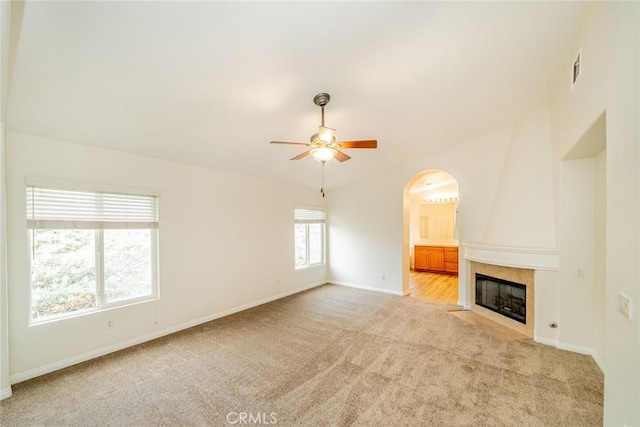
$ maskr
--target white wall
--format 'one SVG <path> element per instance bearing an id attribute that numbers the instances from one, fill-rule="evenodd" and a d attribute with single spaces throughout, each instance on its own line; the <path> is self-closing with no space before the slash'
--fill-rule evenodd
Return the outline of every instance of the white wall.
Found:
<path id="1" fill-rule="evenodd" d="M 496 193 L 483 241 L 484 243 L 504 246 L 534 248 L 555 248 L 556 246 L 552 172 L 551 129 L 550 109 L 541 109 L 527 115 L 515 126 Z"/>
<path id="2" fill-rule="evenodd" d="M 327 269 L 323 267 L 294 271 L 293 209 L 296 204 L 321 206 L 324 202 L 314 190 L 124 153 L 100 149 L 16 133 L 7 133 L 7 172 L 9 264 L 10 375 L 12 383 L 131 344 L 171 332 L 265 300 L 324 283 Z M 160 300 L 33 326 L 27 325 L 30 313 L 28 294 L 28 244 L 26 228 L 25 176 L 161 190 L 160 213 Z M 113 320 L 113 329 L 106 329 L 106 319 Z"/>
<path id="3" fill-rule="evenodd" d="M 392 173 L 386 172 L 370 177 L 370 182 L 362 182 L 345 188 L 332 190 L 328 195 L 329 225 L 329 264 L 331 282 L 402 295 L 403 235 L 403 183 L 394 182 Z"/>
<path id="4" fill-rule="evenodd" d="M 639 83 L 640 67 L 640 3 L 596 2 L 590 5 L 571 52 L 567 52 L 564 69 L 566 76 L 556 91 L 552 107 L 554 161 L 557 165 L 574 147 L 586 132 L 606 114 L 606 281 L 604 287 L 604 353 L 605 379 L 604 424 L 608 426 L 640 426 L 640 323 L 638 319 L 638 302 L 640 298 L 640 204 L 639 147 L 640 87 Z M 620 291 L 631 297 L 634 315 L 630 321 L 618 312 L 618 295 Z M 578 50 L 582 50 L 582 73 L 574 87 L 570 85 L 571 68 Z M 559 228 L 568 227 L 571 217 L 560 221 Z M 576 247 L 575 252 L 562 255 L 570 258 L 579 255 Z M 601 346 L 595 339 L 594 350 Z M 603 316 L 595 311 L 592 316 Z M 600 294 L 596 287 L 592 291 Z M 568 302 L 561 300 L 561 306 Z"/>

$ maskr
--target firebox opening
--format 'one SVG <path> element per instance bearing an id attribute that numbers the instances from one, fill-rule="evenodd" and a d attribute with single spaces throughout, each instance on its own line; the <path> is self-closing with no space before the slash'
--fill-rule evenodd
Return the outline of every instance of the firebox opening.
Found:
<path id="1" fill-rule="evenodd" d="M 476 273 L 476 304 L 515 320 L 526 325 L 526 286 L 522 284 L 517 283 Z"/>

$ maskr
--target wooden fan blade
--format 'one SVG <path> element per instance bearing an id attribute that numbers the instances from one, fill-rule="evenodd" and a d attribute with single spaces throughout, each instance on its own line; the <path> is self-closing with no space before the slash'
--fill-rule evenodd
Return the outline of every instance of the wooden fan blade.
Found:
<path id="1" fill-rule="evenodd" d="M 309 143 L 293 142 L 274 141 L 273 141 L 270 141 L 271 144 L 282 144 L 295 145 L 310 146 L 310 144 Z"/>
<path id="2" fill-rule="evenodd" d="M 349 160 L 351 157 L 344 153 L 338 150 L 334 156 L 335 159 L 341 162 L 343 162 Z"/>
<path id="3" fill-rule="evenodd" d="M 377 148 L 377 140 L 362 140 L 360 141 L 346 141 L 338 142 L 338 145 L 342 148 L 350 149 L 354 148 L 358 148 L 373 149 Z"/>
<path id="4" fill-rule="evenodd" d="M 302 153 L 290 159 L 291 160 L 298 160 L 303 158 L 309 155 L 310 154 L 310 150 L 307 151 Z"/>

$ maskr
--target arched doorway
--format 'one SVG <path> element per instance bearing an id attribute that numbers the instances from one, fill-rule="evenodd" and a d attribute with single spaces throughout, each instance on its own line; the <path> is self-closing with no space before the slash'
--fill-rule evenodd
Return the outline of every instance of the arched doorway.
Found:
<path id="1" fill-rule="evenodd" d="M 404 295 L 452 304 L 457 304 L 459 299 L 458 286 L 458 225 L 457 218 L 459 198 L 458 183 L 452 175 L 445 171 L 437 169 L 429 169 L 416 174 L 404 187 L 404 227 L 405 267 L 403 289 Z"/>

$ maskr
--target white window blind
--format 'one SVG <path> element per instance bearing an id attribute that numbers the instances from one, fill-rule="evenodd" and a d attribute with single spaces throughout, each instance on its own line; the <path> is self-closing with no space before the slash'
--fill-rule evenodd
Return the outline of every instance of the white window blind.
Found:
<path id="1" fill-rule="evenodd" d="M 312 223 L 325 223 L 325 211 L 318 209 L 314 209 L 294 208 L 294 215 L 295 223 L 309 224 Z"/>
<path id="2" fill-rule="evenodd" d="M 29 229 L 143 229 L 158 228 L 158 198 L 154 196 L 71 190 L 47 188 L 35 186 L 27 186 L 27 224 Z"/>

